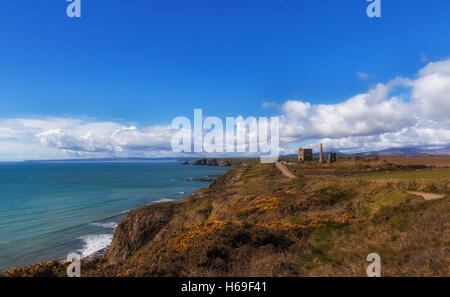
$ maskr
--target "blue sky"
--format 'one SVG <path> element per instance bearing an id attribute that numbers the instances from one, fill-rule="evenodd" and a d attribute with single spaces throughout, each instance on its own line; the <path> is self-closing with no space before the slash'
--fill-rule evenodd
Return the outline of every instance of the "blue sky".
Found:
<path id="1" fill-rule="evenodd" d="M 262 116 L 282 113 L 279 108 L 265 108 L 263 102 L 277 103 L 279 107 L 291 99 L 313 104 L 338 104 L 358 94 L 367 93 L 379 83 L 385 84 L 399 76 L 413 80 L 428 63 L 444 61 L 450 57 L 450 1 L 446 0 L 382 0 L 382 18 L 372 20 L 366 16 L 366 8 L 369 3 L 364 0 L 268 1 L 195 1 L 82 0 L 82 19 L 69 19 L 65 12 L 68 3 L 63 0 L 9 0 L 0 2 L 0 120 L 42 117 L 90 118 L 99 121 L 129 121 L 140 127 L 169 124 L 174 117 L 182 115 L 191 116 L 195 107 L 203 109 L 205 113 L 221 117 L 230 116 Z M 311 135 L 314 140 L 328 135 Z"/>

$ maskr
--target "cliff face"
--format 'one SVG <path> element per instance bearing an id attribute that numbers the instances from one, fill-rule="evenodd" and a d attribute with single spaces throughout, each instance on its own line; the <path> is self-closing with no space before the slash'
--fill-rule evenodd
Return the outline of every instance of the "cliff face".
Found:
<path id="1" fill-rule="evenodd" d="M 149 205 L 139 208 L 131 213 L 121 221 L 116 230 L 113 240 L 109 249 L 105 256 L 109 263 L 120 263 L 124 261 L 148 243 L 155 241 L 164 240 L 167 236 L 186 224 L 194 225 L 202 223 L 211 214 L 213 199 L 210 195 L 225 186 L 230 186 L 238 180 L 245 171 L 245 165 L 238 168 L 230 170 L 216 179 L 211 185 L 209 189 L 202 189 L 193 194 L 188 198 L 183 200 L 169 203 L 162 203 Z"/>
<path id="2" fill-rule="evenodd" d="M 216 159 L 212 158 L 214 159 L 198 159 L 194 161 L 193 161 L 192 165 L 197 165 L 216 166 L 229 167 L 233 166 L 234 167 L 239 166 L 245 164 L 252 164 L 257 162 L 257 159 Z"/>
<path id="3" fill-rule="evenodd" d="M 117 227 L 113 240 L 109 249 L 106 254 L 106 257 L 111 263 L 124 261 L 133 253 L 150 241 L 154 240 L 157 235 L 162 231 L 173 218 L 176 207 L 181 204 L 162 204 L 158 205 L 151 205 L 142 207 L 134 211 L 125 217 Z"/>
<path id="4" fill-rule="evenodd" d="M 448 276 L 450 263 L 448 258 L 450 210 L 450 168 L 425 168 L 418 171 L 401 164 L 394 164 L 374 159 L 349 159 L 330 164 L 287 165 L 298 179 L 286 179 L 273 164 L 243 165 L 229 170 L 215 181 L 208 189 L 200 189 L 184 200 L 143 206 L 127 215 L 117 227 L 111 246 L 106 254 L 83 263 L 83 276 L 364 276 L 366 267 L 365 259 L 369 253 L 378 252 L 383 260 L 383 276 L 423 275 L 432 276 Z M 20 268 L 6 275 L 64 275 L 63 265 L 52 263 Z M 410 191 L 439 192 L 444 198 L 428 201 Z"/>

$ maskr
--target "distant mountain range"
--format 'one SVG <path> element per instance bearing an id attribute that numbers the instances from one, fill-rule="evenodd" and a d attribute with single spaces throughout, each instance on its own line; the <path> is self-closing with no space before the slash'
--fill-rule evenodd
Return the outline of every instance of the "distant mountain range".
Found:
<path id="1" fill-rule="evenodd" d="M 336 152 L 338 156 L 450 156 L 450 145 L 448 146 L 434 149 L 419 147 L 414 147 L 392 148 L 379 151 L 373 151 L 350 154 L 340 152 Z M 135 162 L 168 161 L 188 161 L 203 158 L 201 157 L 172 157 L 152 158 L 130 157 L 125 158 L 99 158 L 77 159 L 67 159 L 45 160 L 28 160 L 24 162 Z M 319 153 L 315 152 L 313 156 L 318 157 Z M 293 157 L 297 155 L 286 155 L 285 157 Z M 324 156 L 328 156 L 329 152 L 324 152 Z"/>
<path id="2" fill-rule="evenodd" d="M 339 156 L 386 156 L 384 157 L 391 156 L 450 156 L 450 146 L 445 146 L 447 147 L 435 148 L 433 149 L 421 147 L 413 147 L 393 148 L 377 151 L 372 151 L 349 154 L 341 152 L 337 152 L 338 157 Z M 314 157 L 319 157 L 319 152 L 314 153 Z M 328 156 L 329 152 L 323 152 L 324 156 Z M 296 155 L 289 155 L 290 158 Z"/>
<path id="3" fill-rule="evenodd" d="M 450 156 L 450 146 L 445 146 L 447 147 L 435 148 L 431 149 L 422 147 L 413 147 L 393 148 L 377 151 L 359 152 L 361 153 L 348 154 L 340 152 L 336 152 L 338 156 L 398 156 Z M 313 156 L 318 157 L 320 154 L 316 152 Z M 328 156 L 329 152 L 324 152 L 324 156 Z"/>
<path id="4" fill-rule="evenodd" d="M 367 156 L 434 156 L 450 156 L 450 146 L 445 146 L 447 147 L 432 149 L 420 147 L 414 147 L 396 148 L 392 148 L 379 151 L 365 152 L 356 155 Z"/>

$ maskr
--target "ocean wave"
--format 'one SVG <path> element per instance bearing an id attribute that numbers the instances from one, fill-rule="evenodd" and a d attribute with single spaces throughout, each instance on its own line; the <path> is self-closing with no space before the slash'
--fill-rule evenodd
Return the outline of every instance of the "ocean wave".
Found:
<path id="1" fill-rule="evenodd" d="M 118 223 L 114 222 L 103 223 L 97 222 L 93 222 L 95 223 L 91 223 L 91 225 L 107 228 L 110 228 L 115 229 L 118 225 Z"/>
<path id="2" fill-rule="evenodd" d="M 132 210 L 128 209 L 112 215 L 100 218 L 94 221 L 86 222 L 78 224 L 68 226 L 53 230 L 43 233 L 44 234 L 53 234 L 69 230 L 74 229 L 90 224 L 94 224 L 99 223 L 106 220 L 115 218 L 122 215 L 130 212 Z"/>
<path id="3" fill-rule="evenodd" d="M 151 202 L 145 205 L 151 205 L 157 203 L 168 202 L 175 201 L 175 199 L 163 198 L 162 199 L 156 200 Z"/>
<path id="4" fill-rule="evenodd" d="M 92 234 L 85 236 L 78 238 L 83 241 L 83 246 L 79 251 L 81 254 L 83 258 L 86 258 L 96 255 L 96 254 L 105 250 L 109 247 L 113 238 L 113 234 Z"/>
<path id="5" fill-rule="evenodd" d="M 186 193 L 184 192 L 177 192 L 178 195 L 184 195 Z"/>
<path id="6" fill-rule="evenodd" d="M 154 202 L 152 203 L 157 203 L 166 202 L 175 201 L 175 199 L 163 198 L 164 199 L 157 200 Z"/>

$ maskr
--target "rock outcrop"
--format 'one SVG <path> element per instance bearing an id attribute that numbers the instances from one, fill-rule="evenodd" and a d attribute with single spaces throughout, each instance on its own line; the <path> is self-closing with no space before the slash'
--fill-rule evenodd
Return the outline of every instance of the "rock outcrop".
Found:
<path id="1" fill-rule="evenodd" d="M 141 207 L 128 214 L 120 223 L 117 228 L 109 250 L 107 251 L 106 256 L 110 262 L 115 263 L 124 261 L 134 252 L 156 237 L 162 230 L 173 218 L 177 204 L 171 203 L 160 203 Z"/>
<path id="2" fill-rule="evenodd" d="M 244 163 L 248 162 L 246 160 L 232 159 L 198 159 L 193 162 L 192 165 L 214 166 L 229 167 L 234 166 L 238 166 L 243 163 Z"/>

